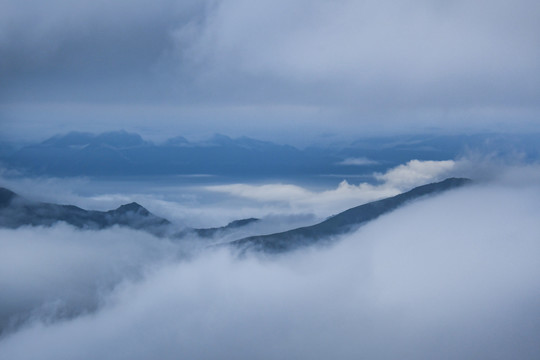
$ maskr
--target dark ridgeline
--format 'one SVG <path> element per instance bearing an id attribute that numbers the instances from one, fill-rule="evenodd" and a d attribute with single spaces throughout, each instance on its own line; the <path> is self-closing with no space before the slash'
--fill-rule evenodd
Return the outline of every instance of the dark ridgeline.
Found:
<path id="1" fill-rule="evenodd" d="M 123 205 L 114 210 L 104 211 L 87 210 L 71 205 L 62 205 L 32 201 L 24 198 L 5 188 L 0 188 L 0 227 L 11 228 L 17 228 L 23 226 L 51 226 L 58 222 L 63 222 L 82 229 L 98 230 L 116 226 L 120 226 L 145 231 L 160 237 L 168 237 L 180 239 L 192 234 L 202 238 L 211 238 L 245 226 L 260 220 L 253 218 L 235 220 L 224 226 L 211 228 L 188 228 L 178 232 L 167 219 L 156 216 L 142 206 L 135 202 Z"/>
<path id="2" fill-rule="evenodd" d="M 361 225 L 395 209 L 409 202 L 424 196 L 434 194 L 462 186 L 472 181 L 464 178 L 450 178 L 443 181 L 417 187 L 407 192 L 388 198 L 372 202 L 352 208 L 329 218 L 318 224 L 269 235 L 253 236 L 234 241 L 230 244 L 240 247 L 242 251 L 251 250 L 262 251 L 272 253 L 278 253 L 293 250 L 299 247 L 306 246 L 330 240 L 334 236 L 349 232 Z"/>
<path id="3" fill-rule="evenodd" d="M 165 236 L 179 240 L 190 235 L 195 235 L 202 238 L 218 237 L 234 230 L 259 221 L 259 219 L 251 218 L 234 221 L 225 226 L 205 229 L 189 228 L 179 232 L 175 231 L 168 220 L 154 215 L 140 205 L 134 202 L 109 211 L 99 211 L 85 210 L 72 205 L 61 205 L 30 201 L 19 196 L 8 189 L 0 188 L 0 227 L 16 228 L 22 226 L 50 226 L 57 222 L 64 222 L 82 229 L 105 229 L 116 225 L 145 231 L 160 237 Z M 399 195 L 357 206 L 329 218 L 318 224 L 273 234 L 252 236 L 226 243 L 240 249 L 244 252 L 250 250 L 278 253 L 289 251 L 304 246 L 330 241 L 334 237 L 348 232 L 415 199 L 463 186 L 471 181 L 467 178 L 450 178 L 443 181 L 420 186 Z"/>
<path id="4" fill-rule="evenodd" d="M 142 206 L 134 202 L 121 206 L 116 209 L 108 211 L 101 211 L 87 210 L 71 205 L 61 205 L 31 201 L 24 198 L 5 188 L 0 188 L 0 227 L 15 228 L 23 226 L 50 226 L 58 222 L 65 222 L 78 228 L 85 229 L 104 229 L 117 225 L 145 231 L 157 235 L 163 235 L 170 222 L 163 218 L 155 216 Z"/>
<path id="5" fill-rule="evenodd" d="M 260 219 L 254 218 L 248 218 L 246 219 L 235 220 L 222 227 L 206 228 L 196 228 L 192 230 L 197 236 L 202 237 L 213 237 L 229 230 L 241 228 L 247 225 L 260 221 Z"/>

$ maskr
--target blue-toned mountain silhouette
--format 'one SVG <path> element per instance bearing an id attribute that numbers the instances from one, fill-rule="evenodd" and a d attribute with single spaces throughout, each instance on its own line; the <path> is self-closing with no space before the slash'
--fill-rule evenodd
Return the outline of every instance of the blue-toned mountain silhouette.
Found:
<path id="1" fill-rule="evenodd" d="M 129 176 L 206 174 L 226 176 L 239 176 L 243 178 L 297 176 L 316 176 L 326 174 L 351 174 L 380 172 L 413 159 L 424 160 L 443 160 L 454 159 L 467 151 L 478 149 L 491 153 L 493 149 L 503 153 L 514 154 L 518 151 L 531 159 L 540 158 L 540 146 L 534 136 L 521 135 L 517 136 L 488 135 L 402 136 L 363 139 L 350 143 L 341 143 L 320 147 L 310 147 L 302 149 L 244 137 L 233 139 L 222 134 L 203 141 L 191 142 L 178 135 L 161 144 L 146 141 L 136 134 L 120 131 L 99 134 L 74 132 L 55 136 L 45 141 L 15 150 L 0 149 L 0 161 L 9 168 L 17 170 L 29 175 L 68 176 Z M 354 159 L 368 159 L 360 167 Z"/>
<path id="2" fill-rule="evenodd" d="M 78 228 L 96 230 L 108 228 L 114 226 L 120 226 L 145 231 L 160 237 L 165 236 L 178 239 L 191 235 L 203 238 L 209 238 L 232 231 L 260 220 L 253 218 L 235 220 L 224 226 L 211 228 L 188 228 L 178 232 L 167 219 L 156 216 L 142 206 L 135 202 L 123 205 L 114 210 L 104 211 L 87 210 L 71 205 L 62 205 L 32 201 L 24 198 L 5 188 L 0 188 L 0 227 L 11 228 L 17 228 L 23 226 L 50 226 L 59 222 L 64 222 Z"/>
<path id="3" fill-rule="evenodd" d="M 255 250 L 273 253 L 286 252 L 300 247 L 322 242 L 330 239 L 335 236 L 349 232 L 361 225 L 394 210 L 403 205 L 418 198 L 460 187 L 470 182 L 467 178 L 450 178 L 443 181 L 420 186 L 401 194 L 355 207 L 333 216 L 318 224 L 269 235 L 253 236 L 234 241 L 230 244 L 240 247 L 243 251 L 250 250 Z"/>
<path id="4" fill-rule="evenodd" d="M 253 174 L 310 173 L 309 169 L 325 161 L 308 156 L 303 152 L 291 146 L 277 144 L 246 138 L 232 139 L 223 135 L 217 135 L 205 141 L 192 143 L 181 137 L 175 137 L 162 144 L 158 145 L 145 141 L 138 135 L 121 131 L 96 135 L 85 133 L 72 133 L 51 138 L 41 143 L 25 147 L 3 157 L 3 162 L 11 168 L 17 169 L 31 175 L 80 176 L 80 175 L 99 176 L 167 175 L 190 174 L 240 175 L 248 177 Z"/>
<path id="5" fill-rule="evenodd" d="M 58 222 L 64 222 L 82 229 L 102 229 L 111 227 L 116 225 L 149 232 L 156 235 L 163 235 L 170 222 L 163 218 L 156 216 L 140 205 L 134 202 L 120 206 L 116 209 L 108 211 L 101 211 L 87 210 L 71 205 L 61 205 L 28 200 L 5 188 L 0 188 L 0 227 L 15 228 L 23 226 L 50 226 Z"/>
<path id="6" fill-rule="evenodd" d="M 188 228 L 174 234 L 173 237 L 178 238 L 183 238 L 187 236 L 193 235 L 202 238 L 212 238 L 227 235 L 232 231 L 260 221 L 260 219 L 254 218 L 246 218 L 248 219 L 243 219 L 231 221 L 227 225 L 219 227 L 205 228 Z"/>

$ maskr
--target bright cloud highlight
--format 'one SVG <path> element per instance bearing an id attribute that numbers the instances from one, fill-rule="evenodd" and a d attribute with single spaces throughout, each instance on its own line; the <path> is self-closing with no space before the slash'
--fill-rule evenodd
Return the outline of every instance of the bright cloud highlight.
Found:
<path id="1" fill-rule="evenodd" d="M 429 161 L 411 160 L 405 164 L 389 170 L 383 174 L 374 174 L 375 178 L 382 183 L 378 184 L 361 183 L 357 185 L 350 184 L 344 180 L 335 189 L 315 192 L 296 185 L 286 184 L 267 184 L 263 185 L 235 184 L 208 186 L 206 190 L 224 193 L 234 196 L 245 198 L 260 202 L 281 202 L 298 211 L 311 209 L 319 216 L 328 216 L 338 211 L 367 202 L 396 195 L 401 192 L 422 184 L 437 181 L 449 176 L 456 167 L 456 162 L 452 160 L 440 161 Z"/>

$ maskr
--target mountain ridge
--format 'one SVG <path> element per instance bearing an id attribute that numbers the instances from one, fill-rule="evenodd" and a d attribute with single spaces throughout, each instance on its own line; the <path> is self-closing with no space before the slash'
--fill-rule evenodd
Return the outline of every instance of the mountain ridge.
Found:
<path id="1" fill-rule="evenodd" d="M 256 218 L 241 219 L 232 221 L 225 226 L 208 228 L 187 228 L 181 231 L 173 228 L 169 220 L 155 215 L 137 202 L 133 202 L 121 205 L 115 209 L 104 211 L 86 210 L 74 205 L 66 205 L 32 201 L 25 198 L 6 188 L 0 187 L 0 227 L 11 228 L 17 228 L 23 226 L 50 226 L 58 222 L 63 222 L 82 229 L 105 229 L 116 225 L 148 232 L 159 237 L 168 237 L 172 239 L 180 239 L 192 234 L 202 238 L 209 238 L 227 231 L 240 228 L 261 220 Z"/>
<path id="2" fill-rule="evenodd" d="M 265 174 L 298 173 L 321 161 L 317 158 L 311 157 L 294 147 L 287 145 L 281 145 L 244 137 L 234 139 L 218 133 L 208 140 L 194 143 L 180 136 L 174 137 L 162 144 L 157 145 L 142 139 L 140 135 L 123 131 L 96 134 L 75 132 L 54 136 L 42 142 L 24 147 L 14 152 L 3 156 L 2 161 L 9 167 L 30 174 L 64 176 L 109 176 L 207 174 L 233 174 L 247 176 L 254 174 Z"/>
<path id="3" fill-rule="evenodd" d="M 468 178 L 449 178 L 442 181 L 419 186 L 398 195 L 364 204 L 351 208 L 333 216 L 317 224 L 272 234 L 252 236 L 233 241 L 228 244 L 247 250 L 256 250 L 273 253 L 279 253 L 289 251 L 299 247 L 314 244 L 338 235 L 344 234 L 365 223 L 375 219 L 382 215 L 392 211 L 409 202 L 425 196 L 438 193 L 463 186 L 472 182 Z"/>
<path id="4" fill-rule="evenodd" d="M 160 236 L 164 235 L 165 228 L 171 224 L 168 220 L 154 215 L 145 208 L 137 203 L 133 202 L 108 211 L 86 210 L 73 205 L 64 205 L 32 201 L 21 196 L 8 189 L 1 187 L 0 192 L 0 227 L 15 228 L 28 225 L 33 226 L 50 226 L 58 222 L 63 222 L 82 229 L 104 229 L 117 225 L 145 231 Z"/>

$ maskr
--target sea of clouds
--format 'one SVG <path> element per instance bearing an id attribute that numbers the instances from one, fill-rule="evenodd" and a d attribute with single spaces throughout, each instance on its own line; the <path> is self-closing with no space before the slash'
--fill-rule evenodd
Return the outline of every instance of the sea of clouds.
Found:
<path id="1" fill-rule="evenodd" d="M 228 248 L 194 248 L 182 242 L 156 238 L 150 235 L 120 228 L 97 231 L 83 231 L 61 224 L 48 228 L 0 229 L 0 316 L 3 331 L 0 340 L 0 359 L 176 359 L 180 358 L 235 359 L 331 358 L 470 359 L 536 359 L 540 354 L 537 344 L 540 326 L 540 263 L 537 256 L 540 250 L 540 169 L 536 166 L 459 165 L 455 162 L 409 163 L 380 175 L 386 187 L 412 186 L 410 168 L 431 168 L 426 179 L 418 175 L 418 181 L 432 180 L 458 171 L 481 173 L 474 185 L 416 201 L 339 238 L 332 246 L 311 248 L 279 256 L 248 254 L 240 258 Z M 256 201 L 275 211 L 290 206 L 278 191 L 274 200 L 261 195 L 273 189 L 260 184 L 238 194 L 239 183 L 215 191 L 227 191 L 229 196 L 257 196 Z M 328 202 L 328 194 L 304 189 L 290 204 L 320 195 L 321 201 L 306 202 L 298 208 L 302 212 Z M 403 186 L 389 180 L 395 173 L 401 174 Z"/>

